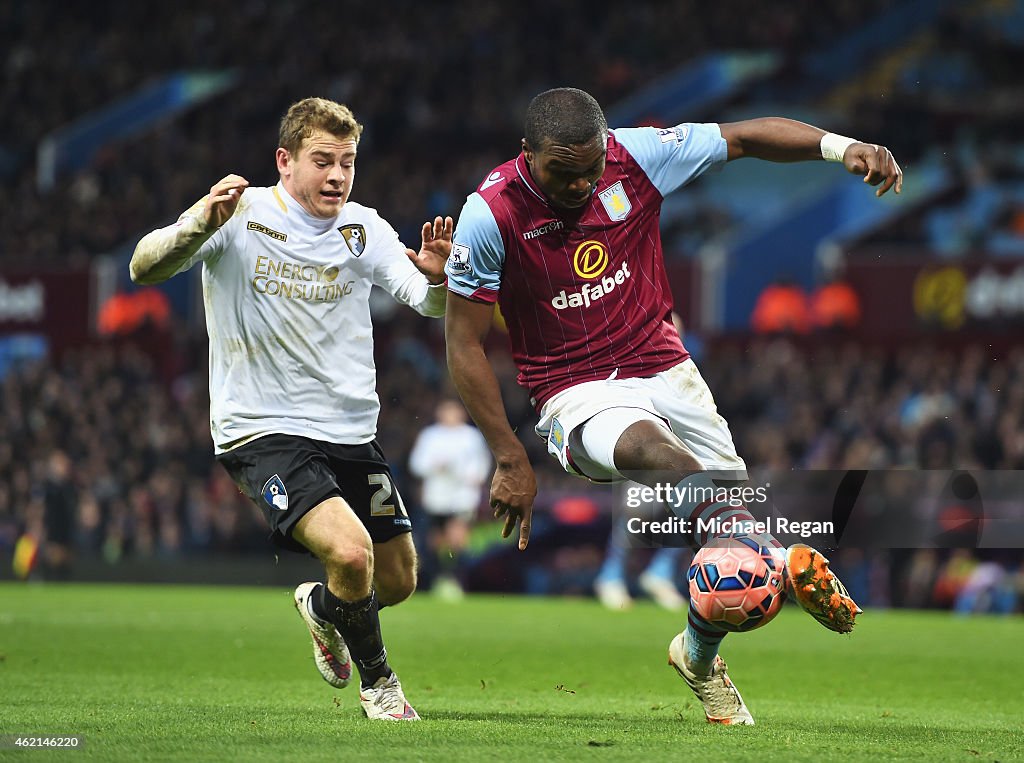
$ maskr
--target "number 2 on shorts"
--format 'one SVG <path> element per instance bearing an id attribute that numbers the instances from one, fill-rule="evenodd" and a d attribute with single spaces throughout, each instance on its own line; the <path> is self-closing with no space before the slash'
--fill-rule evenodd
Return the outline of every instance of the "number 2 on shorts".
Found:
<path id="1" fill-rule="evenodd" d="M 376 473 L 368 475 L 368 483 L 372 486 L 377 486 L 371 498 L 370 516 L 396 516 L 396 506 L 388 501 L 391 497 L 393 492 L 392 484 L 389 475 L 385 473 Z M 395 493 L 398 511 L 401 516 L 408 516 L 399 494 Z"/>

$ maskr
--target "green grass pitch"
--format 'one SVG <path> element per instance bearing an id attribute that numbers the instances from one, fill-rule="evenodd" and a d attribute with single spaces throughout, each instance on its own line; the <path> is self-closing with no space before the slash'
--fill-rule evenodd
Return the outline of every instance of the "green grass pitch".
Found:
<path id="1" fill-rule="evenodd" d="M 460 604 L 443 604 L 423 595 L 381 614 L 389 649 L 410 700 L 426 720 L 417 724 L 370 722 L 361 717 L 355 685 L 335 692 L 315 672 L 308 636 L 291 606 L 290 591 L 281 589 L 0 584 L 0 734 L 83 734 L 86 742 L 79 751 L 46 752 L 0 749 L 0 761 L 59 756 L 71 760 L 306 761 L 461 760 L 711 760 L 1011 760 L 1024 755 L 1024 619 L 960 618 L 943 613 L 868 612 L 850 637 L 829 633 L 791 606 L 762 631 L 727 637 L 722 654 L 759 725 L 750 729 L 709 726 L 687 688 L 666 664 L 666 647 L 683 618 L 644 604 L 627 613 L 604 612 L 594 601 L 473 596 Z"/>

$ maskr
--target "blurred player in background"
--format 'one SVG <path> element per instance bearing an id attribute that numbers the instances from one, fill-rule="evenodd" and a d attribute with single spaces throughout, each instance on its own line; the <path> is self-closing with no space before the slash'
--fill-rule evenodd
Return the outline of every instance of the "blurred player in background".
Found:
<path id="1" fill-rule="evenodd" d="M 456 400 L 444 400 L 436 407 L 436 422 L 420 432 L 411 451 L 409 463 L 410 472 L 422 480 L 421 504 L 430 521 L 429 543 L 437 563 L 438 574 L 432 588 L 439 596 L 452 600 L 461 598 L 463 591 L 455 574 L 459 553 L 467 546 L 472 522 L 481 503 L 483 486 L 490 472 L 491 460 L 486 441 L 477 429 L 468 423 L 465 408 Z"/>
<path id="2" fill-rule="evenodd" d="M 275 187 L 253 188 L 239 175 L 227 175 L 173 225 L 153 232 L 141 239 L 130 262 L 131 276 L 138 283 L 158 283 L 201 262 L 210 349 L 211 428 L 217 457 L 244 493 L 260 506 L 272 530 L 271 539 L 284 548 L 313 554 L 324 564 L 327 582 L 301 584 L 294 593 L 295 606 L 312 634 L 315 663 L 324 679 L 338 689 L 348 684 L 353 656 L 361 676 L 360 704 L 369 718 L 392 720 L 418 720 L 388 662 L 378 615 L 379 608 L 406 600 L 416 586 L 416 560 L 409 519 L 375 436 L 379 411 L 369 305 L 370 287 L 378 285 L 425 316 L 443 316 L 446 302 L 443 267 L 451 246 L 452 218 L 423 224 L 420 252 L 406 249 L 391 226 L 372 209 L 350 201 L 361 126 L 347 107 L 325 99 L 307 98 L 292 105 L 281 122 L 276 161 L 281 181 Z"/>
<path id="3" fill-rule="evenodd" d="M 627 578 L 627 562 L 631 547 L 626 516 L 616 517 L 610 533 L 604 560 L 594 583 L 595 594 L 603 606 L 614 611 L 625 610 L 632 607 L 633 601 Z M 676 586 L 674 579 L 685 551 L 683 547 L 665 547 L 656 550 L 637 579 L 638 587 L 660 606 L 670 611 L 681 611 L 687 602 Z"/>
<path id="4" fill-rule="evenodd" d="M 902 173 L 888 149 L 830 133 L 803 123 L 781 118 L 754 119 L 730 124 L 681 124 L 666 129 L 638 128 L 609 130 L 601 107 L 588 93 L 564 87 L 539 94 L 528 107 L 521 155 L 490 172 L 462 209 L 448 266 L 450 297 L 446 328 L 449 368 L 460 395 L 490 445 L 497 464 L 489 498 L 497 516 L 505 515 L 504 535 L 519 527 L 519 549 L 527 548 L 537 482 L 525 450 L 507 421 L 498 385 L 483 346 L 496 300 L 506 320 L 520 384 L 527 388 L 541 418 L 536 430 L 567 472 L 597 481 L 620 481 L 636 475 L 669 474 L 682 495 L 716 494 L 712 473 L 745 480 L 745 463 L 736 453 L 729 429 L 670 321 L 672 300 L 665 271 L 659 229 L 660 209 L 664 196 L 713 168 L 746 156 L 780 162 L 824 159 L 841 163 L 881 193 L 902 188 Z M 670 644 L 670 660 L 702 703 L 709 722 L 754 724 L 717 651 L 724 635 L 690 611 L 687 628 Z M 859 611 L 818 552 L 798 544 L 785 553 L 792 596 L 826 628 L 849 632 Z M 675 507 L 676 515 L 699 526 L 696 520 L 755 521 L 746 508 L 713 499 Z M 711 540 L 706 531 L 689 539 L 695 548 Z M 763 536 L 762 545 L 783 551 L 773 537 Z"/>

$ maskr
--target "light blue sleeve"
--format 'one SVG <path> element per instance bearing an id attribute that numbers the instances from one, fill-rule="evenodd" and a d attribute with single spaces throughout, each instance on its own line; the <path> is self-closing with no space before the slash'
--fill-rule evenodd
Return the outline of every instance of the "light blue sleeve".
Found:
<path id="1" fill-rule="evenodd" d="M 622 144 L 641 167 L 661 194 L 664 196 L 697 178 L 712 167 L 721 166 L 727 159 L 727 144 L 717 123 L 683 123 L 674 127 L 661 129 L 652 127 L 620 128 L 613 131 L 616 139 Z"/>
<path id="2" fill-rule="evenodd" d="M 491 209 L 478 193 L 473 193 L 468 198 L 460 214 L 454 235 L 452 251 L 446 266 L 449 290 L 467 298 L 492 303 L 497 300 L 505 258 L 504 246 L 498 226 Z"/>

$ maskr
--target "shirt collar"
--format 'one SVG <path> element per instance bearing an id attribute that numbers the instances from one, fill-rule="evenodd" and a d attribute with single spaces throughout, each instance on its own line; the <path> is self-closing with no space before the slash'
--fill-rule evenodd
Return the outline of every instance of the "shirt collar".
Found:
<path id="1" fill-rule="evenodd" d="M 316 235 L 321 235 L 337 225 L 337 218 L 325 219 L 313 216 L 288 192 L 280 180 L 276 187 L 278 197 L 282 200 L 286 207 L 286 211 L 293 224 L 297 224 L 307 232 Z"/>

